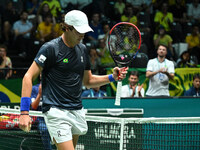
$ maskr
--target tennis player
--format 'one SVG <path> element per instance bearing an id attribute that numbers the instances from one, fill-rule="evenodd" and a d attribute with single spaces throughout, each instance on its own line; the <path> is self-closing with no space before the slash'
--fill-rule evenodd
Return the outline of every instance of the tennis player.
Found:
<path id="1" fill-rule="evenodd" d="M 51 137 L 52 142 L 56 144 L 58 150 L 75 150 L 79 135 L 82 135 L 86 133 L 88 128 L 86 122 L 81 99 L 82 83 L 88 88 L 100 86 L 118 80 L 118 72 L 120 72 L 119 76 L 123 79 L 126 77 L 127 69 L 126 70 L 116 67 L 113 70 L 113 74 L 107 75 L 93 75 L 91 72 L 89 58 L 86 47 L 81 42 L 86 32 L 93 31 L 89 25 L 87 17 L 83 12 L 76 10 L 72 10 L 65 15 L 63 26 L 64 33 L 59 37 L 51 41 L 46 43 L 41 47 L 32 64 L 24 76 L 22 84 L 21 113 L 19 120 L 19 125 L 22 130 L 29 131 L 30 129 L 31 120 L 29 116 L 30 97 L 31 95 L 32 83 L 42 71 L 42 95 L 43 103 L 42 110 L 44 114 L 45 121 Z"/>

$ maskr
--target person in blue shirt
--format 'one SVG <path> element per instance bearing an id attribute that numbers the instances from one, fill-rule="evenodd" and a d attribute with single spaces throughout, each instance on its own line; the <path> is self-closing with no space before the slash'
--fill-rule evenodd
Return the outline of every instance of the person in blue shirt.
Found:
<path id="1" fill-rule="evenodd" d="M 194 74 L 193 79 L 193 86 L 188 90 L 184 93 L 184 96 L 188 96 L 199 97 L 200 95 L 200 74 L 198 73 L 196 74 Z"/>
<path id="2" fill-rule="evenodd" d="M 107 95 L 105 91 L 100 90 L 100 87 L 94 87 L 96 88 L 92 88 L 84 91 L 83 92 L 81 96 L 82 97 L 106 97 Z"/>

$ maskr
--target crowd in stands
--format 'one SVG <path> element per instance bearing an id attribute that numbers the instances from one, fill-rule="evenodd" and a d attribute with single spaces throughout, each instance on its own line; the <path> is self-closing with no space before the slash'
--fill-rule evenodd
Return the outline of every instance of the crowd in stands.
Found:
<path id="1" fill-rule="evenodd" d="M 130 22 L 138 26 L 141 32 L 142 38 L 142 43 L 140 52 L 147 60 L 145 65 L 147 65 L 148 60 L 157 57 L 157 48 L 161 43 L 167 47 L 167 58 L 173 62 L 176 68 L 189 67 L 197 67 L 200 63 L 200 35 L 199 31 L 200 25 L 200 5 L 199 0 L 134 0 L 53 0 L 1 0 L 0 7 L 0 44 L 7 46 L 7 54 L 12 58 L 13 56 L 18 57 L 32 61 L 40 47 L 43 43 L 59 36 L 62 34 L 62 28 L 60 24 L 63 20 L 65 14 L 69 11 L 75 9 L 81 10 L 86 13 L 89 19 L 89 23 L 94 31 L 86 34 L 84 40 L 81 42 L 85 43 L 88 48 L 91 59 L 92 68 L 91 69 L 94 74 L 105 74 L 105 68 L 114 66 L 115 65 L 109 53 L 107 44 L 108 32 L 113 25 L 121 21 Z M 175 43 L 186 43 L 186 47 L 184 51 L 174 47 Z M 137 67 L 140 67 L 140 61 L 137 61 Z M 183 54 L 178 54 L 180 50 Z M 15 66 L 16 62 L 12 64 Z M 19 58 L 18 61 L 22 61 Z"/>

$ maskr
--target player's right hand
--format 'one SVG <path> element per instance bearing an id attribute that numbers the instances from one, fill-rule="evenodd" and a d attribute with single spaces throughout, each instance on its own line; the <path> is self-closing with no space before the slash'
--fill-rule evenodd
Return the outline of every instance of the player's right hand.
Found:
<path id="1" fill-rule="evenodd" d="M 29 132 L 30 131 L 32 122 L 30 116 L 28 115 L 20 115 L 19 122 L 19 128 L 26 132 Z"/>

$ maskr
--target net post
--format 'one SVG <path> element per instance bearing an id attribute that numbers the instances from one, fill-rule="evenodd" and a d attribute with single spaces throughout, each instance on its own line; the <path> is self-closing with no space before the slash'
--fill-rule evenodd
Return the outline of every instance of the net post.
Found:
<path id="1" fill-rule="evenodd" d="M 125 122 L 124 124 L 124 119 L 121 119 L 121 124 L 120 137 L 120 146 L 119 150 L 123 150 L 123 145 L 124 141 L 123 143 L 124 135 L 124 126 Z"/>

